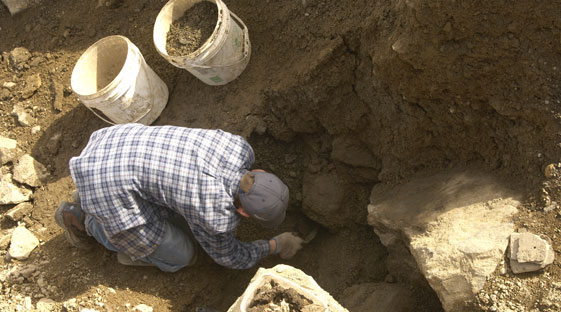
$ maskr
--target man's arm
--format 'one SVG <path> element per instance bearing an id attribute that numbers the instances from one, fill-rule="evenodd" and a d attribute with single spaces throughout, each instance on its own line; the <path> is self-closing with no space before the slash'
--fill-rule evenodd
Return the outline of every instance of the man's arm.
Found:
<path id="1" fill-rule="evenodd" d="M 197 238 L 202 247 L 214 261 L 221 265 L 235 269 L 245 269 L 253 267 L 258 261 L 272 253 L 273 242 L 265 240 L 259 240 L 251 242 L 242 242 L 236 239 L 232 233 L 214 234 L 201 233 L 197 231 L 192 232 Z"/>

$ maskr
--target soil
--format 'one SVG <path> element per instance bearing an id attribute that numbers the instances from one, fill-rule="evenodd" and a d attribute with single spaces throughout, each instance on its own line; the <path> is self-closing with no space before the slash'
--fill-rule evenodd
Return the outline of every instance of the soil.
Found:
<path id="1" fill-rule="evenodd" d="M 314 303 L 312 300 L 299 293 L 295 289 L 289 288 L 285 288 L 273 281 L 270 281 L 256 290 L 252 301 L 249 306 L 248 312 L 279 311 L 288 311 L 293 312 L 312 311 L 307 307 Z M 316 311 L 322 311 L 320 309 Z"/>
<path id="2" fill-rule="evenodd" d="M 170 29 L 167 35 L 166 50 L 169 56 L 179 56 L 191 54 L 201 47 L 212 34 L 217 23 L 218 10 L 216 4 L 206 1 L 202 1 L 195 4 L 185 12 L 183 16 L 176 20 L 170 25 Z"/>
<path id="3" fill-rule="evenodd" d="M 365 220 L 369 192 L 376 183 L 403 183 L 419 172 L 476 166 L 507 179 L 525 197 L 515 227 L 551 237 L 556 255 L 554 263 L 539 272 L 515 275 L 509 271 L 507 257 L 480 294 L 473 311 L 556 311 L 561 294 L 560 227 L 561 182 L 558 175 L 544 175 L 544 168 L 560 167 L 561 151 L 561 36 L 560 3 L 549 1 L 464 1 L 402 0 L 398 1 L 338 0 L 274 1 L 251 0 L 226 2 L 229 9 L 240 17 L 248 27 L 252 48 L 251 59 L 242 76 L 227 85 L 216 87 L 206 85 L 186 71 L 172 66 L 156 52 L 152 37 L 154 19 L 166 1 L 160 0 L 46 0 L 14 17 L 0 4 L 0 86 L 15 84 L 0 90 L 0 135 L 18 140 L 18 148 L 44 164 L 51 175 L 46 183 L 34 189 L 32 214 L 21 220 L 42 242 L 27 261 L 0 260 L 2 273 L 19 266 L 35 265 L 35 274 L 1 282 L 0 295 L 15 310 L 28 296 L 35 305 L 43 296 L 52 299 L 58 310 L 64 306 L 70 311 L 88 308 L 100 311 L 127 311 L 141 303 L 160 311 L 194 311 L 198 306 L 224 311 L 242 294 L 258 267 L 241 271 L 222 268 L 205 256 L 196 267 L 169 274 L 153 268 L 119 266 L 115 254 L 98 247 L 84 253 L 70 247 L 52 215 L 60 200 L 70 200 L 73 186 L 68 169 L 68 159 L 79 154 L 93 131 L 107 126 L 78 101 L 70 86 L 71 71 L 78 58 L 94 42 L 109 35 L 122 34 L 138 46 L 148 65 L 168 84 L 170 99 L 156 124 L 220 129 L 245 136 L 256 150 L 256 167 L 276 173 L 290 188 L 291 200 L 286 223 L 277 231 L 263 231 L 252 221 L 244 221 L 236 234 L 243 240 L 269 238 L 283 231 L 294 231 L 299 219 L 310 217 L 323 224 L 315 237 L 291 260 L 283 262 L 305 271 L 338 301 L 346 288 L 360 283 L 397 282 L 386 269 L 387 252 Z M 333 175 L 345 189 L 343 209 L 317 217 L 304 209 L 304 188 L 318 175 Z M 441 311 L 440 301 L 427 285 L 409 285 L 417 302 L 417 311 Z M 15 66 L 9 55 L 20 46 L 31 52 L 23 67 Z M 11 113 L 17 104 L 30 115 L 29 126 L 22 126 Z M 17 225 L 4 217 L 0 223 L 2 235 Z M 270 256 L 258 265 L 270 268 L 282 260 Z M 12 163 L 2 167 L 3 177 L 13 170 Z M 26 83 L 38 76 L 41 84 Z M 1 206 L 2 214 L 12 206 Z"/>

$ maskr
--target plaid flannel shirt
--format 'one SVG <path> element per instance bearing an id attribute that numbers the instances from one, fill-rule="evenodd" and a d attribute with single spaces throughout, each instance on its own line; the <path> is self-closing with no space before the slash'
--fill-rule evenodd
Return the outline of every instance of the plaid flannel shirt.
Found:
<path id="1" fill-rule="evenodd" d="M 82 209 L 99 221 L 111 243 L 134 260 L 145 257 L 152 253 L 163 239 L 163 226 L 171 210 L 183 216 L 188 223 L 194 236 L 203 248 L 218 264 L 237 269 L 248 268 L 270 253 L 268 241 L 240 242 L 233 236 L 240 219 L 233 202 L 238 191 L 241 177 L 254 162 L 254 154 L 250 145 L 242 137 L 218 130 L 193 129 L 169 126 L 150 127 L 137 124 L 126 124 L 104 128 L 93 133 L 87 145 L 79 156 L 71 158 L 69 166 L 71 174 L 80 194 Z"/>

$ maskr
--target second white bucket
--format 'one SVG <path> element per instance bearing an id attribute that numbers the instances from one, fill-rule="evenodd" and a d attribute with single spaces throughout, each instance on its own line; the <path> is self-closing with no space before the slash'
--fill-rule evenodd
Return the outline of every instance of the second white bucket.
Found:
<path id="1" fill-rule="evenodd" d="M 226 5 L 220 0 L 170 0 L 161 10 L 156 19 L 153 34 L 154 43 L 158 52 L 174 66 L 185 69 L 208 85 L 223 85 L 237 78 L 244 70 L 249 62 L 251 51 L 248 30 L 242 20 L 233 13 L 229 11 Z M 212 34 L 199 49 L 189 55 L 179 56 L 169 56 L 166 49 L 167 34 L 173 21 L 182 17 L 187 10 L 200 1 L 208 1 L 216 4 L 218 11 L 217 24 Z"/>
<path id="2" fill-rule="evenodd" d="M 113 124 L 131 123 L 135 122 L 149 125 L 157 119 L 167 104 L 169 94 L 167 86 L 159 77 L 146 63 L 138 48 L 127 38 L 123 36 L 115 35 L 101 39 L 89 47 L 78 60 L 73 70 L 71 80 L 71 87 L 81 102 L 97 116 L 107 122 Z"/>

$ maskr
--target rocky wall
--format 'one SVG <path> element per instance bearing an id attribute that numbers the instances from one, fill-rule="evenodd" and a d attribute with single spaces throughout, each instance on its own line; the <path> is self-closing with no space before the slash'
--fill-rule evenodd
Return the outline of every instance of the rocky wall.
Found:
<path id="1" fill-rule="evenodd" d="M 559 114 L 561 70 L 561 20 L 556 12 L 561 12 L 561 3 L 546 1 L 417 1 L 381 1 L 364 8 L 369 14 L 353 27 L 342 27 L 336 34 L 315 42 L 313 53 L 300 60 L 298 68 L 308 68 L 302 72 L 295 72 L 296 80 L 265 91 L 265 101 L 270 113 L 267 117 L 269 132 L 278 139 L 289 141 L 297 135 L 306 137 L 311 158 L 323 159 L 325 165 L 311 175 L 339 174 L 352 184 L 370 184 L 400 180 L 419 170 L 477 163 L 490 170 L 497 170 L 535 182 L 541 178 L 542 168 L 560 157 L 559 134 Z"/>

